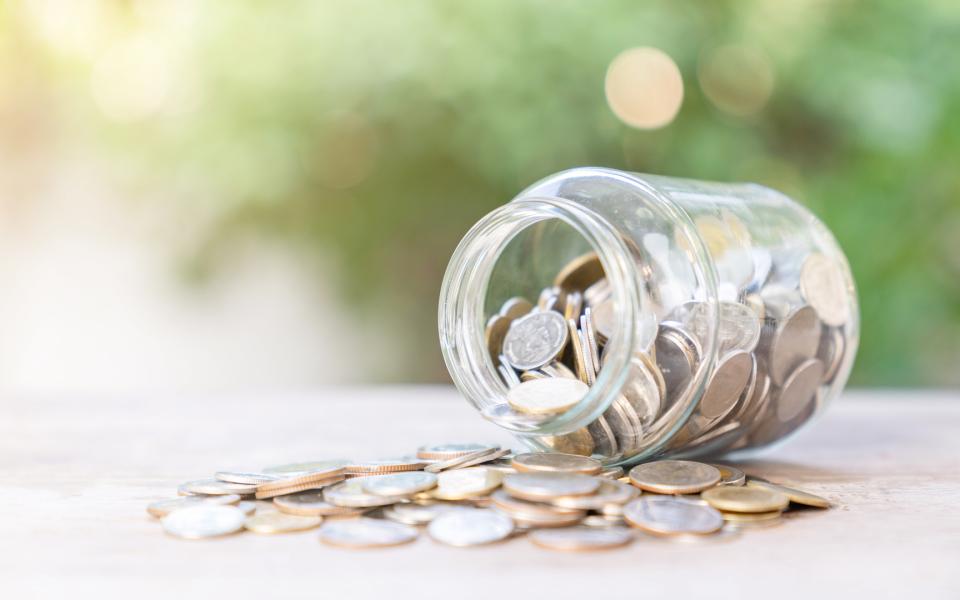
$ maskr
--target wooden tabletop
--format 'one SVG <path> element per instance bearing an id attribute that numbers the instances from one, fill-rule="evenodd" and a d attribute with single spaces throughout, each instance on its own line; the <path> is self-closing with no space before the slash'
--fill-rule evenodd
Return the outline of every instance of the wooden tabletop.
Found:
<path id="1" fill-rule="evenodd" d="M 510 443 L 510 438 L 477 416 L 449 387 L 333 388 L 309 393 L 206 397 L 155 397 L 4 399 L 0 413 L 0 580 L 4 598 L 341 598 L 551 598 L 760 597 L 781 599 L 831 596 L 923 599 L 960 597 L 960 395 L 955 392 L 848 392 L 818 421 L 787 444 L 742 465 L 747 472 L 827 496 L 837 504 L 831 511 L 806 511 L 776 527 L 748 531 L 731 539 L 693 544 L 643 538 L 629 548 L 595 554 L 567 554 L 538 549 L 521 537 L 499 545 L 470 549 L 444 548 L 423 537 L 412 545 L 376 551 L 348 551 L 322 546 L 315 531 L 281 536 L 242 535 L 194 542 L 169 538 L 144 510 L 149 501 L 174 496 L 178 482 L 210 476 L 217 469 L 253 469 L 282 462 L 337 457 L 372 458 L 409 453 L 422 443 L 471 440 Z"/>

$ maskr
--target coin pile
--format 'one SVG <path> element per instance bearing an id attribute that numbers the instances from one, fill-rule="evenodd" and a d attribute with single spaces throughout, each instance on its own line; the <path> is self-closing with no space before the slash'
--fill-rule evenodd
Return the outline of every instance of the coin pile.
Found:
<path id="1" fill-rule="evenodd" d="M 657 242 L 648 243 L 650 281 L 644 281 L 644 296 L 626 383 L 602 415 L 582 429 L 566 435 L 540 438 L 550 449 L 560 452 L 614 459 L 634 456 L 657 445 L 694 401 L 694 411 L 665 447 L 666 453 L 689 455 L 712 453 L 767 444 L 796 429 L 814 414 L 825 387 L 834 381 L 847 355 L 845 325 L 852 315 L 841 267 L 820 253 L 772 258 L 770 250 L 753 246 L 749 252 L 724 250 L 726 241 L 713 232 L 743 229 L 742 225 L 723 229 L 698 222 L 698 228 L 712 249 L 719 277 L 719 303 L 686 299 L 706 295 L 694 287 L 683 293 L 657 282 L 666 264 L 671 264 L 671 283 L 685 279 L 677 274 L 688 261 L 656 256 Z M 619 331 L 613 293 L 597 254 L 588 253 L 567 264 L 541 293 L 536 305 L 521 297 L 509 298 L 486 324 L 485 341 L 491 358 L 507 388 L 506 401 L 482 408 L 485 418 L 520 431 L 535 432 L 538 424 L 575 406 L 589 391 L 606 359 L 607 342 Z M 709 357 L 704 352 L 715 334 L 716 361 L 699 396 L 698 374 Z"/>
<path id="2" fill-rule="evenodd" d="M 319 528 L 319 539 L 327 545 L 349 548 L 368 548 L 400 545 L 416 540 L 424 530 L 436 542 L 452 546 L 479 546 L 526 534 L 532 543 L 543 548 L 568 551 L 595 550 L 625 546 L 646 535 L 685 540 L 718 534 L 733 535 L 745 528 L 776 525 L 790 506 L 830 507 L 824 498 L 747 476 L 736 467 L 668 459 L 636 466 L 626 476 L 620 467 L 606 468 L 594 458 L 562 453 L 534 453 L 511 455 L 500 447 L 472 443 L 424 446 L 412 457 L 354 463 L 340 459 L 269 467 L 257 472 L 218 471 L 213 479 L 187 482 L 177 489 L 181 497 L 151 503 L 147 509 L 170 535 L 186 539 L 203 539 L 246 531 L 263 534 L 299 532 Z"/>

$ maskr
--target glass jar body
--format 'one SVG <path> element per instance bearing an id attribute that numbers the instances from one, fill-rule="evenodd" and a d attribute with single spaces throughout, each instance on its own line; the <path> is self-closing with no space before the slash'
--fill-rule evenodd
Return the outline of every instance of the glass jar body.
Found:
<path id="1" fill-rule="evenodd" d="M 583 167 L 547 177 L 483 219 L 466 235 L 451 260 L 440 297 L 440 340 L 449 372 L 462 393 L 487 418 L 512 431 L 531 448 L 593 455 L 611 464 L 626 464 L 657 456 L 689 456 L 755 449 L 783 439 L 817 414 L 841 390 L 849 374 L 858 341 L 859 320 L 853 283 L 845 257 L 828 230 L 808 211 L 782 194 L 754 184 L 719 184 Z M 572 403 L 554 402 L 545 411 L 515 399 L 537 386 L 526 383 L 545 378 L 579 378 L 587 390 Z"/>

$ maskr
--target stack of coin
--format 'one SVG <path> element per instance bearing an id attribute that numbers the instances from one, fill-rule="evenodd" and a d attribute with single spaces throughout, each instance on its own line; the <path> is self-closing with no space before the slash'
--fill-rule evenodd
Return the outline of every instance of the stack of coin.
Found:
<path id="1" fill-rule="evenodd" d="M 627 381 L 602 415 L 582 429 L 565 435 L 541 438 L 551 450 L 607 459 L 630 458 L 664 441 L 664 435 L 694 402 L 695 406 L 681 429 L 668 440 L 660 454 L 693 456 L 767 444 L 793 431 L 813 415 L 825 387 L 834 380 L 848 354 L 844 328 L 852 317 L 841 267 L 822 254 L 773 256 L 768 249 L 752 246 L 749 252 L 715 237 L 723 231 L 746 231 L 727 214 L 722 228 L 701 219 L 696 223 L 717 261 L 719 302 L 707 302 L 708 292 L 694 288 L 682 291 L 658 284 L 664 265 L 684 262 L 673 257 L 659 257 L 653 249 L 666 245 L 650 242 L 645 265 L 644 300 L 639 317 Z M 510 298 L 486 325 L 487 349 L 507 388 L 506 403 L 489 405 L 482 410 L 486 418 L 517 430 L 534 432 L 540 423 L 573 407 L 588 393 L 605 361 L 607 343 L 620 330 L 613 293 L 597 254 L 591 252 L 568 263 L 541 293 L 536 305 L 520 297 Z M 715 338 L 715 352 L 709 356 L 704 352 Z M 701 389 L 697 384 L 698 375 L 706 379 Z M 714 362 L 710 372 L 703 368 L 708 361 Z"/>
<path id="2" fill-rule="evenodd" d="M 666 460 L 638 465 L 625 476 L 590 457 L 558 453 L 517 454 L 505 460 L 501 448 L 480 444 L 444 444 L 420 447 L 415 458 L 359 462 L 325 461 L 270 467 L 257 472 L 217 472 L 217 479 L 181 485 L 182 497 L 153 503 L 146 510 L 160 519 L 166 533 L 188 540 L 234 534 L 244 530 L 261 534 L 294 533 L 320 528 L 320 540 L 329 545 L 352 548 L 370 548 L 405 544 L 418 539 L 422 528 L 437 542 L 457 547 L 487 544 L 526 534 L 536 546 L 563 551 L 596 550 L 625 546 L 646 535 L 679 539 L 701 539 L 721 531 L 727 535 L 746 528 L 781 524 L 783 512 L 794 505 L 828 508 L 830 502 L 818 496 L 747 476 L 736 467 L 679 460 Z M 271 497 L 271 502 L 242 500 L 255 497 Z M 444 463 L 446 467 L 430 472 L 425 467 Z M 359 471 L 357 476 L 346 478 L 346 470 Z M 234 485 L 217 486 L 212 481 Z"/>

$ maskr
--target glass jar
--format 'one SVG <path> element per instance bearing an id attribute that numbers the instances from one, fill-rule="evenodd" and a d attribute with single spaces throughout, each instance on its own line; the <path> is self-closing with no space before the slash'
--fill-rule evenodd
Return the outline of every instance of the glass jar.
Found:
<path id="1" fill-rule="evenodd" d="M 785 439 L 824 408 L 844 387 L 858 344 L 859 318 L 854 286 L 847 261 L 832 235 L 811 213 L 779 192 L 754 184 L 723 184 L 581 167 L 545 178 L 480 220 L 464 237 L 451 258 L 440 294 L 439 331 L 443 355 L 454 384 L 484 417 L 509 430 L 531 449 L 592 455 L 611 465 L 633 463 L 656 456 L 692 456 L 747 451 Z"/>

